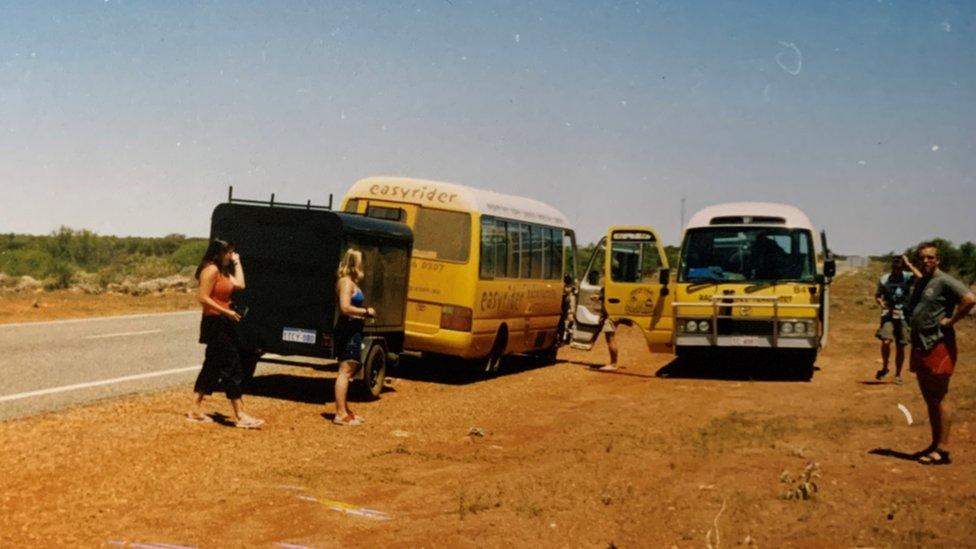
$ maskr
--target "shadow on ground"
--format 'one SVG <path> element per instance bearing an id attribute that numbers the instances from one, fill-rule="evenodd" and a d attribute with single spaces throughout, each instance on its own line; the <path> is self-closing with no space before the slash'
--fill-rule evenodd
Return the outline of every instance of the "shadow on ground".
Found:
<path id="1" fill-rule="evenodd" d="M 487 380 L 493 377 L 501 377 L 520 374 L 532 370 L 562 362 L 548 363 L 534 357 L 522 356 L 507 356 L 503 359 L 500 371 L 493 376 L 489 376 L 480 370 L 478 363 L 446 357 L 421 357 L 403 356 L 399 364 L 388 374 L 393 376 L 414 381 L 455 385 L 464 385 Z"/>
<path id="2" fill-rule="evenodd" d="M 737 381 L 769 381 L 792 382 L 805 382 L 810 380 L 802 370 L 786 364 L 763 360 L 705 359 L 693 359 L 675 358 L 657 371 L 655 375 L 660 378 L 697 379 Z M 818 366 L 814 368 L 815 372 L 819 370 Z"/>
<path id="3" fill-rule="evenodd" d="M 325 405 L 334 402 L 335 396 L 334 389 L 335 379 L 289 374 L 270 374 L 268 375 L 258 375 L 248 382 L 244 390 L 245 395 L 256 396 L 309 404 Z M 357 383 L 352 383 L 349 390 L 349 401 L 354 402 L 372 400 L 357 390 Z M 396 390 L 386 385 L 381 392 L 386 393 Z"/>

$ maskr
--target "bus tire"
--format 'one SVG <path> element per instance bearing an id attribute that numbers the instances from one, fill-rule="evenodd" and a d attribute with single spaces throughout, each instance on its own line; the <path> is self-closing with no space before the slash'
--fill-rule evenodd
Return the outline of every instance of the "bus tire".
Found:
<path id="1" fill-rule="evenodd" d="M 817 350 L 803 350 L 797 352 L 792 357 L 789 365 L 791 377 L 799 381 L 810 381 L 814 376 Z"/>
<path id="2" fill-rule="evenodd" d="M 488 378 L 496 376 L 501 369 L 504 351 L 507 346 L 507 329 L 503 325 L 496 336 L 495 341 L 489 354 L 484 358 L 478 361 L 478 373 L 483 377 Z"/>
<path id="3" fill-rule="evenodd" d="M 363 370 L 362 374 L 362 378 L 355 383 L 357 396 L 359 400 L 374 400 L 379 398 L 384 386 L 388 362 L 386 351 L 382 345 L 378 344 L 373 344 L 368 352 L 362 366 Z"/>

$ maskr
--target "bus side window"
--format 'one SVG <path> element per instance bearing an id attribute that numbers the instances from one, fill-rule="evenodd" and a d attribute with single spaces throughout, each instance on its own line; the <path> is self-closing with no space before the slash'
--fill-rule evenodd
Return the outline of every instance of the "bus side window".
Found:
<path id="1" fill-rule="evenodd" d="M 508 253 L 507 266 L 507 273 L 510 278 L 519 278 L 521 268 L 520 235 L 520 224 L 516 222 L 508 222 L 506 231 L 507 239 L 507 249 Z"/>
<path id="2" fill-rule="evenodd" d="M 520 278 L 526 279 L 531 278 L 531 229 L 529 225 L 525 224 L 520 224 L 520 244 L 519 248 L 521 269 L 520 267 Z"/>
<path id="3" fill-rule="evenodd" d="M 530 277 L 533 279 L 540 279 L 544 278 L 544 272 L 545 256 L 544 251 L 546 242 L 543 238 L 543 228 L 536 225 L 530 225 L 531 239 L 531 270 Z"/>
<path id="4" fill-rule="evenodd" d="M 562 229 L 552 229 L 551 236 L 550 272 L 550 279 L 556 280 L 562 278 L 563 274 L 563 240 L 564 238 Z"/>
<path id="5" fill-rule="evenodd" d="M 508 249 L 506 235 L 506 222 L 489 217 L 481 217 L 481 234 L 480 277 L 483 279 L 502 278 L 507 276 L 507 263 Z"/>

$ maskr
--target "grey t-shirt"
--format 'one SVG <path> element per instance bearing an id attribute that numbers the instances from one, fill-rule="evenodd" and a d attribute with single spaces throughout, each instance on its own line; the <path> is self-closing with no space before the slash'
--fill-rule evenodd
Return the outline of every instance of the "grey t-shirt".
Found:
<path id="1" fill-rule="evenodd" d="M 933 276 L 920 278 L 916 283 L 907 308 L 910 313 L 910 321 L 912 344 L 925 350 L 929 350 L 942 339 L 954 337 L 954 330 L 940 327 L 939 323 L 942 319 L 951 316 L 962 297 L 970 291 L 964 284 L 941 271 L 937 271 Z"/>

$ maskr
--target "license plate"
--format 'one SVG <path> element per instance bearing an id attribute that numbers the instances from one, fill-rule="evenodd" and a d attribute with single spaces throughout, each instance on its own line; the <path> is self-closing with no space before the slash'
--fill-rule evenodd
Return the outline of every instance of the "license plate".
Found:
<path id="1" fill-rule="evenodd" d="M 734 336 L 730 338 L 730 344 L 737 346 L 758 346 L 760 342 L 760 338 L 752 336 Z"/>
<path id="2" fill-rule="evenodd" d="M 289 342 L 315 345 L 317 337 L 316 331 L 296 328 L 284 327 L 282 335 L 282 341 Z"/>

